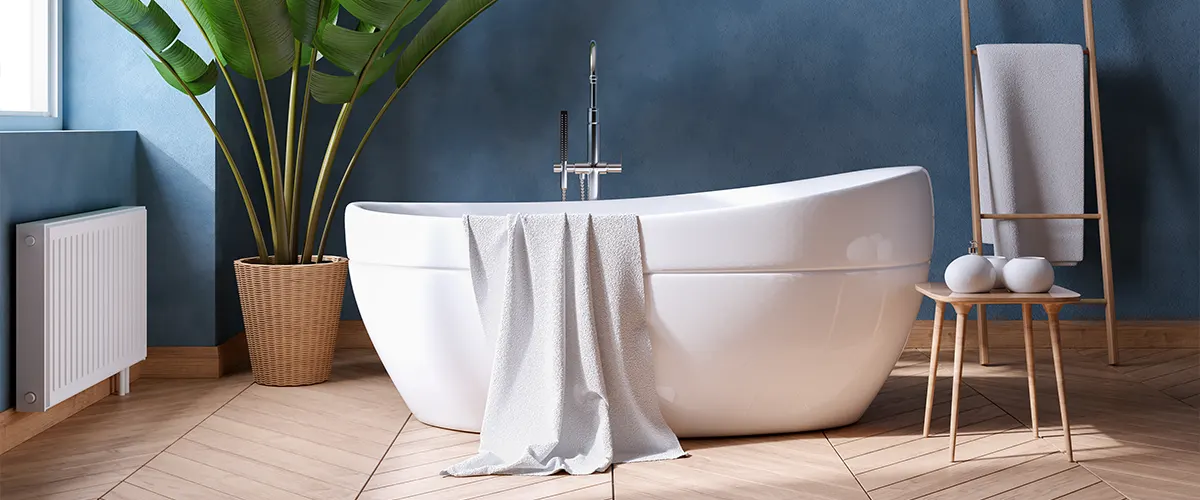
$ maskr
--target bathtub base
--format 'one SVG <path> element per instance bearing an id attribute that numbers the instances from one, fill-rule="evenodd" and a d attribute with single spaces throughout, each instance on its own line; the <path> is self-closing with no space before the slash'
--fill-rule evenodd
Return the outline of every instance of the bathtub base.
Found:
<path id="1" fill-rule="evenodd" d="M 656 274 L 646 276 L 647 309 L 659 403 L 668 424 L 680 437 L 729 436 L 797 432 L 841 426 L 857 421 L 878 392 L 900 355 L 921 299 L 911 285 L 927 277 L 928 264 L 881 269 L 840 271 L 691 274 Z M 416 418 L 432 426 L 474 432 L 480 430 L 495 343 L 482 332 L 467 271 L 407 268 L 351 262 L 351 274 L 365 325 L 392 380 Z"/>

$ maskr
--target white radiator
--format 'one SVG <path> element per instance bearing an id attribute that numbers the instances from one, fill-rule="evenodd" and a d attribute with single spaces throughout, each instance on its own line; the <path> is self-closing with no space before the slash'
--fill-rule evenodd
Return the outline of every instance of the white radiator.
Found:
<path id="1" fill-rule="evenodd" d="M 118 373 L 122 374 L 122 392 L 127 391 L 128 368 L 146 357 L 146 215 L 144 207 L 122 207 L 17 225 L 15 241 L 16 267 L 16 411 L 41 412 Z"/>

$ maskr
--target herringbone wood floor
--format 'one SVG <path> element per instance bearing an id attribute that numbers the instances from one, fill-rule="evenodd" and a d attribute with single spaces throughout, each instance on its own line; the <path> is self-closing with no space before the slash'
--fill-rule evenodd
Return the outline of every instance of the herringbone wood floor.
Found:
<path id="1" fill-rule="evenodd" d="M 299 389 L 254 386 L 246 374 L 212 381 L 140 380 L 129 397 L 109 397 L 0 457 L 0 498 L 111 499 L 384 499 L 399 498 L 576 499 L 639 498 L 800 499 L 985 499 L 1194 499 L 1200 497 L 1200 359 L 1195 349 L 1125 350 L 1121 367 L 1106 366 L 1103 351 L 1065 351 L 1066 380 L 1077 464 L 1068 463 L 1062 453 L 1056 395 L 1049 351 L 1037 351 L 1041 439 L 1032 436 L 1022 352 L 993 350 L 993 367 L 969 363 L 965 366 L 957 464 L 946 461 L 949 379 L 939 381 L 933 438 L 920 437 L 928 354 L 912 351 L 901 357 L 880 395 L 858 423 L 842 428 L 800 434 L 684 441 L 691 457 L 680 460 L 616 466 L 610 473 L 585 476 L 442 478 L 439 469 L 476 451 L 477 436 L 430 427 L 412 418 L 371 350 L 341 350 L 331 382 Z M 940 373 L 950 374 L 948 356 L 943 352 Z"/>

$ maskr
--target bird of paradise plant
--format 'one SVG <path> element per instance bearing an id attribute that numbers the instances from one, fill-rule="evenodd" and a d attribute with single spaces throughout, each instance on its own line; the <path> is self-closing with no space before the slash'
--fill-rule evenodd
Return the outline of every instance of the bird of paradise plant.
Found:
<path id="1" fill-rule="evenodd" d="M 167 83 L 187 96 L 204 118 L 232 172 L 245 206 L 257 247 L 259 264 L 303 264 L 323 261 L 331 224 L 348 178 L 378 122 L 417 70 L 450 38 L 497 0 L 447 0 L 408 41 L 396 43 L 401 30 L 417 19 L 433 0 L 180 0 L 214 56 L 208 63 L 178 37 L 181 28 L 155 0 L 92 0 L 95 4 L 144 44 L 151 62 Z M 270 233 L 270 248 L 241 169 L 212 118 L 196 97 L 213 90 L 219 78 L 225 79 L 248 136 L 263 191 Z M 324 196 L 334 175 L 334 160 L 353 108 L 366 90 L 389 72 L 394 75 L 394 90 L 376 114 L 344 168 L 318 238 Z M 322 159 L 305 225 L 300 225 L 302 170 L 310 101 L 341 106 Z M 265 125 L 266 151 L 260 145 L 241 96 L 232 81 L 230 70 L 256 82 Z M 285 75 L 291 77 L 286 126 L 281 145 L 265 82 Z M 322 57 L 345 74 L 336 74 L 316 69 L 318 59 Z M 353 19 L 337 19 L 344 9 Z M 301 89 L 300 73 L 307 73 Z"/>

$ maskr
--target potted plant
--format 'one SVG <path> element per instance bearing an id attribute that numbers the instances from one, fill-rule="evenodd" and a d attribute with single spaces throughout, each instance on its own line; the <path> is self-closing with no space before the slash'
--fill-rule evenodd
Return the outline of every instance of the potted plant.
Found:
<path id="1" fill-rule="evenodd" d="M 348 267 L 346 258 L 325 255 L 325 245 L 345 184 L 366 142 L 388 108 L 416 71 L 450 38 L 496 0 L 448 0 L 404 43 L 396 43 L 402 29 L 414 21 L 433 0 L 180 0 L 214 56 L 208 63 L 177 37 L 180 28 L 155 0 L 92 0 L 95 4 L 143 43 L 154 66 L 167 83 L 190 98 L 210 128 L 239 188 L 257 246 L 257 255 L 234 262 L 255 381 L 267 385 L 306 385 L 329 379 Z M 212 90 L 220 77 L 226 80 L 253 150 L 270 233 L 264 233 L 249 189 L 214 120 L 196 98 Z M 373 84 L 390 73 L 394 89 L 364 133 L 342 173 L 323 224 L 320 219 L 324 197 L 335 174 L 333 163 L 351 112 L 358 98 Z M 316 187 L 303 226 L 300 222 L 302 169 L 310 101 L 341 106 L 317 174 Z M 256 81 L 265 125 L 265 147 L 259 144 L 241 96 L 233 84 L 229 70 Z M 280 141 L 265 81 L 286 76 L 291 80 L 286 126 Z M 329 72 L 315 68 L 322 57 L 339 71 Z"/>

